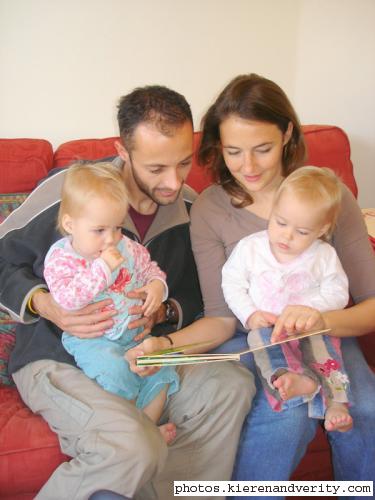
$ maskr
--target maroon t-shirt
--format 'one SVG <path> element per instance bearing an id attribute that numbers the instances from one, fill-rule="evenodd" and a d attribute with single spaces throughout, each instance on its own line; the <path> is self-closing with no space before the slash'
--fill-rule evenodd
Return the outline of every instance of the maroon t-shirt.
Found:
<path id="1" fill-rule="evenodd" d="M 156 215 L 158 209 L 152 214 L 142 214 L 136 211 L 133 207 L 129 206 L 129 214 L 140 236 L 141 242 L 143 242 L 144 238 Z"/>

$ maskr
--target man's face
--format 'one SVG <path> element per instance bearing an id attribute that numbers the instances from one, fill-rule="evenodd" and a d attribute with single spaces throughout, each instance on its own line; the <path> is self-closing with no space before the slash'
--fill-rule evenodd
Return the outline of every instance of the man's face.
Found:
<path id="1" fill-rule="evenodd" d="M 173 203 L 177 198 L 191 168 L 193 152 L 193 131 L 192 124 L 188 121 L 179 127 L 172 130 L 169 136 L 162 134 L 154 124 L 148 123 L 140 124 L 133 133 L 132 148 L 129 153 L 123 146 L 118 148 L 119 155 L 125 160 L 125 169 L 130 168 L 135 184 L 141 192 L 158 205 L 167 205 Z"/>

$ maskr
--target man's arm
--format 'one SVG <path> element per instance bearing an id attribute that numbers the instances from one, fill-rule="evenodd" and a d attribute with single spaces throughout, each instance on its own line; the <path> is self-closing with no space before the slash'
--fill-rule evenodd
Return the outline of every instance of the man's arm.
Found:
<path id="1" fill-rule="evenodd" d="M 31 295 L 39 288 L 46 288 L 42 273 L 45 248 L 54 236 L 53 225 L 46 220 L 55 213 L 53 209 L 49 209 L 47 218 L 44 214 L 31 220 L 24 219 L 25 225 L 6 231 L 2 225 L 0 231 L 0 304 L 16 320 L 24 323 L 35 321 L 35 317 L 27 310 L 27 303 Z M 6 221 L 6 230 L 12 221 Z M 27 212 L 27 207 L 18 209 Z M 52 231 L 47 231 L 48 225 Z"/>
<path id="2" fill-rule="evenodd" d="M 100 335 L 114 323 L 110 318 L 117 312 L 113 311 L 97 312 L 102 308 L 108 305 L 110 301 L 88 306 L 82 310 L 71 313 L 67 313 L 55 303 L 49 293 L 35 293 L 38 288 L 47 288 L 43 277 L 44 259 L 49 248 L 60 236 L 55 228 L 59 201 L 64 170 L 46 179 L 32 192 L 19 209 L 13 212 L 0 226 L 0 307 L 7 311 L 16 321 L 28 323 L 38 320 L 38 316 L 31 313 L 26 306 L 32 294 L 32 307 L 37 313 L 55 324 L 62 329 L 69 329 L 69 333 L 92 336 Z"/>
<path id="3" fill-rule="evenodd" d="M 6 311 L 15 321 L 25 323 L 32 323 L 37 320 L 36 316 L 32 314 L 27 305 L 30 299 L 37 290 L 46 289 L 46 286 L 43 280 L 36 277 L 28 267 L 14 265 L 8 262 L 6 258 L 0 257 L 0 308 Z M 0 240 L 0 253 L 4 255 L 3 247 Z"/>
<path id="4" fill-rule="evenodd" d="M 55 225 L 57 210 L 62 184 L 65 174 L 63 170 L 57 170 L 55 174 L 41 182 L 18 209 L 11 213 L 0 226 L 0 302 L 2 307 L 10 313 L 12 317 L 18 321 L 27 322 L 35 320 L 26 307 L 30 295 L 39 287 L 45 287 L 42 270 L 44 257 L 49 246 L 57 237 Z"/>

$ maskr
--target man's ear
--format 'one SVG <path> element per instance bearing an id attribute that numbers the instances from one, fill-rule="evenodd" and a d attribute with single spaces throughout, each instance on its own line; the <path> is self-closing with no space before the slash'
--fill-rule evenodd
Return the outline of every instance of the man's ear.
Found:
<path id="1" fill-rule="evenodd" d="M 125 163 L 129 161 L 129 154 L 126 148 L 123 144 L 123 143 L 119 141 L 115 141 L 115 147 L 119 156 Z"/>
<path id="2" fill-rule="evenodd" d="M 67 234 L 72 234 L 73 225 L 73 221 L 70 215 L 66 214 L 65 213 L 62 217 L 61 222 L 62 227 Z"/>
<path id="3" fill-rule="evenodd" d="M 288 143 L 291 138 L 293 131 L 293 123 L 290 121 L 288 124 L 287 130 L 285 132 L 283 138 L 283 146 L 284 146 Z"/>

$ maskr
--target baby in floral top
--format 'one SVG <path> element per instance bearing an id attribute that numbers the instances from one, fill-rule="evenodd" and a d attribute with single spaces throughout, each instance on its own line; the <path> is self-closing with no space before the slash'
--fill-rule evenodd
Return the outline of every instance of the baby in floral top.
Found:
<path id="1" fill-rule="evenodd" d="M 84 339 L 63 332 L 62 341 L 65 348 L 74 357 L 77 364 L 86 374 L 104 388 L 133 402 L 147 414 L 155 423 L 159 420 L 167 397 L 178 390 L 179 380 L 176 371 L 171 367 L 162 368 L 153 375 L 143 378 L 133 373 L 124 357 L 126 351 L 138 344 L 133 338 L 140 333 L 139 329 L 129 330 L 128 325 L 135 317 L 129 315 L 129 308 L 141 301 L 128 298 L 126 293 L 135 289 L 144 293 L 146 297 L 142 307 L 144 315 L 148 316 L 155 312 L 167 297 L 168 291 L 165 276 L 156 263 L 152 261 L 146 248 L 122 234 L 122 229 L 128 208 L 128 195 L 120 172 L 111 163 L 76 164 L 67 170 L 64 181 L 58 219 L 58 228 L 65 236 L 52 245 L 45 259 L 44 276 L 54 300 L 62 307 L 68 310 L 77 310 L 91 303 L 111 298 L 115 309 L 118 313 L 114 318 L 114 325 L 100 337 Z M 166 442 L 170 442 L 175 436 L 176 428 L 172 422 L 159 427 Z"/>
<path id="2" fill-rule="evenodd" d="M 297 169 L 284 180 L 276 194 L 267 230 L 255 233 L 241 240 L 234 249 L 222 270 L 222 286 L 226 303 L 248 331 L 248 342 L 251 348 L 270 341 L 270 332 L 261 328 L 273 326 L 280 314 L 297 316 L 296 325 L 308 330 L 317 310 L 322 312 L 344 308 L 349 300 L 348 281 L 334 248 L 325 241 L 332 234 L 341 205 L 341 185 L 334 173 L 328 169 L 316 167 L 303 167 Z M 319 415 L 324 418 L 326 431 L 348 431 L 352 426 L 352 420 L 347 407 L 348 399 L 347 395 L 348 379 L 344 371 L 338 338 L 326 336 L 313 336 L 291 344 L 277 345 L 267 349 L 254 352 L 255 363 L 267 382 L 266 393 L 273 409 L 279 410 L 310 401 L 315 416 L 318 404 L 314 399 L 320 389 L 324 397 Z M 274 333 L 271 340 L 277 340 Z M 289 406 L 283 405 L 288 400 Z"/>

